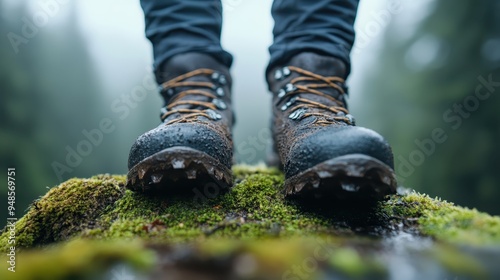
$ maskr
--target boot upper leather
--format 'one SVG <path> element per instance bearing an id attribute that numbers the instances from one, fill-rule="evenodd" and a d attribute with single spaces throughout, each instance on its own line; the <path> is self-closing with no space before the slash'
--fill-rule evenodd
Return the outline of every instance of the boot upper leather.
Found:
<path id="1" fill-rule="evenodd" d="M 349 154 L 361 154 L 370 156 L 379 160 L 393 168 L 393 156 L 390 146 L 382 136 L 372 130 L 355 126 L 354 118 L 348 113 L 345 97 L 347 89 L 344 85 L 345 68 L 342 62 L 334 58 L 326 57 L 312 53 L 304 53 L 295 57 L 286 65 L 269 72 L 267 76 L 269 87 L 273 94 L 273 116 L 272 127 L 274 147 L 279 156 L 287 178 L 295 175 L 324 161 Z"/>
<path id="2" fill-rule="evenodd" d="M 161 111 L 162 124 L 138 137 L 130 151 L 128 165 L 129 169 L 148 157 L 165 149 L 179 146 L 192 148 L 208 154 L 229 168 L 231 167 L 233 152 L 233 147 L 231 130 L 234 120 L 231 105 L 231 95 L 230 91 L 232 82 L 227 68 L 208 55 L 192 53 L 175 56 L 164 65 L 161 72 L 156 73 L 158 81 L 163 81 L 161 91 L 165 104 Z"/>

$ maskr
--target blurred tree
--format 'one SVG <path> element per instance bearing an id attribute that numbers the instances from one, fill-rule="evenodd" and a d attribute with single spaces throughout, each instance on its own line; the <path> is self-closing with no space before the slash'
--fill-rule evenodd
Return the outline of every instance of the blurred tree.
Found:
<path id="1" fill-rule="evenodd" d="M 371 77 L 367 82 L 366 95 L 361 110 L 367 115 L 361 119 L 367 120 L 364 124 L 379 130 L 388 138 L 394 148 L 396 169 L 401 184 L 464 205 L 500 215 L 500 207 L 497 200 L 500 196 L 500 150 L 497 146 L 500 142 L 500 114 L 496 113 L 500 105 L 500 21 L 500 2 L 495 0 L 476 1 L 472 0 L 457 1 L 449 0 L 439 0 L 429 4 L 429 14 L 415 31 L 402 29 L 396 18 L 387 29 L 385 45 Z"/>
<path id="2" fill-rule="evenodd" d="M 34 87 L 29 82 L 28 72 L 21 62 L 24 57 L 16 55 L 6 36 L 2 36 L 0 43 L 0 90 L 0 117 L 2 121 L 0 125 L 0 149 L 1 165 L 0 182 L 7 182 L 7 167 L 17 167 L 16 186 L 17 184 L 16 207 L 17 216 L 21 216 L 23 210 L 27 205 L 28 201 L 33 198 L 33 193 L 40 192 L 35 188 L 37 180 L 47 180 L 49 176 L 42 171 L 44 166 L 40 161 L 39 152 L 33 145 L 29 135 L 33 130 L 35 120 L 31 118 L 31 114 L 36 108 L 36 99 L 30 94 Z M 18 27 L 6 19 L 5 14 L 0 17 L 0 34 L 6 34 Z M 24 6 L 10 11 L 13 18 L 20 18 L 24 11 Z M 7 201 L 7 188 L 2 186 L 0 199 L 3 203 Z M 1 211 L 1 224 L 5 223 L 7 211 Z M 0 11 L 5 12 L 4 4 L 2 0 Z M 28 172 L 29 176 L 19 176 L 21 172 Z M 1 204 L 7 208 L 6 203 Z"/>
<path id="3" fill-rule="evenodd" d="M 104 111 L 102 92 L 99 87 L 95 73 L 84 43 L 76 24 L 75 2 L 71 1 L 60 9 L 59 13 L 69 13 L 65 25 L 49 25 L 39 28 L 37 34 L 26 44 L 20 45 L 17 55 L 6 36 L 2 36 L 0 43 L 0 90 L 1 94 L 0 109 L 0 116 L 2 120 L 0 124 L 0 152 L 1 162 L 0 181 L 6 182 L 6 167 L 17 167 L 17 182 L 16 205 L 17 216 L 21 216 L 31 201 L 46 191 L 45 187 L 51 187 L 60 181 L 52 166 L 53 161 L 57 161 L 66 165 L 67 145 L 76 150 L 76 145 L 83 139 L 82 130 L 97 128 L 103 116 L 96 113 Z M 0 35 L 12 32 L 20 34 L 24 22 L 20 20 L 25 17 L 29 20 L 33 15 L 26 9 L 30 1 L 24 1 L 8 7 L 0 0 L 2 11 L 9 10 L 9 19 L 0 16 Z M 104 159 L 111 158 L 110 153 L 100 152 L 99 156 L 86 158 L 88 164 L 92 165 L 96 170 L 90 170 L 84 166 L 70 167 L 74 172 L 63 174 L 62 179 L 77 176 L 88 176 L 105 168 L 109 163 Z M 5 188 L 1 188 L 0 201 L 7 201 Z M 4 223 L 6 212 L 1 210 L 1 223 Z"/>

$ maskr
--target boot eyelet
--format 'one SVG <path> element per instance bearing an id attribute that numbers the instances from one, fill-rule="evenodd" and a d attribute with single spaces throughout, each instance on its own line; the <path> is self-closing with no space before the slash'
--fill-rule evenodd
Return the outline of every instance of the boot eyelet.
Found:
<path id="1" fill-rule="evenodd" d="M 277 69 L 279 70 L 276 70 L 274 76 L 275 80 L 279 80 L 278 81 L 282 79 L 283 77 L 283 73 L 281 69 Z"/>
<path id="2" fill-rule="evenodd" d="M 214 72 L 211 76 L 212 81 L 217 83 L 221 85 L 225 85 L 227 84 L 227 80 L 225 76 L 226 75 L 221 74 L 217 72 Z"/>
<path id="3" fill-rule="evenodd" d="M 289 83 L 285 85 L 285 89 L 286 93 L 292 92 L 296 90 L 298 88 L 294 87 L 296 86 L 290 83 Z"/>
<path id="4" fill-rule="evenodd" d="M 225 76 L 226 75 L 220 75 L 219 79 L 218 80 L 219 84 L 221 85 L 225 85 L 227 84 L 227 80 Z"/>
<path id="5" fill-rule="evenodd" d="M 284 89 L 280 89 L 278 92 L 278 98 L 281 98 L 285 96 L 286 95 L 286 91 Z"/>
<path id="6" fill-rule="evenodd" d="M 162 116 L 165 115 L 168 111 L 167 107 L 162 107 L 160 110 L 160 118 L 164 117 Z"/>
<path id="7" fill-rule="evenodd" d="M 212 120 L 218 120 L 222 119 L 222 116 L 213 110 L 211 109 L 207 109 L 205 112 L 209 115 Z"/>
<path id="8" fill-rule="evenodd" d="M 351 125 L 355 126 L 356 124 L 355 118 L 350 114 L 347 114 L 346 116 L 348 119 Z"/>
<path id="9" fill-rule="evenodd" d="M 220 99 L 214 99 L 212 102 L 218 109 L 223 110 L 227 109 L 227 106 L 225 102 Z"/>
<path id="10" fill-rule="evenodd" d="M 343 117 L 347 115 L 342 111 L 340 111 L 336 113 L 336 116 L 341 117 Z"/>
<path id="11" fill-rule="evenodd" d="M 221 74 L 217 72 L 215 72 L 211 75 L 211 79 L 214 81 L 218 81 L 220 77 Z"/>
<path id="12" fill-rule="evenodd" d="M 297 97 L 294 97 L 292 98 L 281 107 L 281 110 L 284 111 L 288 109 L 288 108 L 294 104 L 297 99 Z"/>
<path id="13" fill-rule="evenodd" d="M 163 106 L 160 110 L 160 119 L 162 122 L 166 122 L 164 121 L 167 120 L 162 117 L 167 113 L 168 113 L 168 110 L 166 106 L 164 108 Z"/>
<path id="14" fill-rule="evenodd" d="M 215 90 L 216 94 L 220 97 L 223 97 L 225 95 L 224 90 L 224 89 L 220 87 Z"/>
<path id="15" fill-rule="evenodd" d="M 307 110 L 305 108 L 301 108 L 297 110 L 296 110 L 289 115 L 289 118 L 293 120 L 297 120 L 301 118 L 305 113 Z"/>
<path id="16" fill-rule="evenodd" d="M 159 91 L 161 94 L 166 93 L 169 97 L 173 97 L 171 96 L 175 95 L 175 90 L 174 88 L 170 88 L 166 89 L 162 86 L 159 86 Z"/>
<path id="17" fill-rule="evenodd" d="M 297 98 L 298 97 L 294 97 L 292 98 L 288 101 L 286 105 L 289 106 L 290 106 L 296 102 Z"/>
<path id="18" fill-rule="evenodd" d="M 284 67 L 282 70 L 283 77 L 287 77 L 291 74 L 291 70 L 287 67 Z"/>

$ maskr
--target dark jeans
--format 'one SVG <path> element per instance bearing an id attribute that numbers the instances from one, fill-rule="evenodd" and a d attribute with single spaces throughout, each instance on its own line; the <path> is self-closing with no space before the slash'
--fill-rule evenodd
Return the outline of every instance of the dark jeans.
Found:
<path id="1" fill-rule="evenodd" d="M 274 42 L 269 49 L 271 57 L 268 70 L 287 61 L 296 54 L 307 51 L 335 57 L 342 60 L 350 71 L 350 59 L 349 54 L 354 41 L 354 32 L 353 25 L 359 0 L 274 0 L 272 8 L 272 14 L 275 21 L 274 33 Z M 153 45 L 156 70 L 170 58 L 180 53 L 195 52 L 210 54 L 222 63 L 229 67 L 232 63 L 232 56 L 221 47 L 220 40 L 222 21 L 222 6 L 220 0 L 141 0 L 141 5 L 145 13 L 146 25 L 146 35 Z"/>

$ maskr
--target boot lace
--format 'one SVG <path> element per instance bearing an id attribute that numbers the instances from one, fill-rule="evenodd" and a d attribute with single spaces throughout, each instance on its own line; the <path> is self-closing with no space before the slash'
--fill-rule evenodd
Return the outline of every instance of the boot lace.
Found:
<path id="1" fill-rule="evenodd" d="M 198 69 L 177 77 L 164 83 L 160 87 L 160 91 L 171 97 L 169 104 L 161 109 L 161 119 L 163 123 L 170 116 L 174 114 L 180 114 L 180 117 L 171 120 L 165 123 L 165 125 L 189 122 L 194 120 L 201 116 L 216 121 L 223 117 L 215 110 L 224 110 L 228 106 L 218 97 L 223 97 L 225 93 L 223 87 L 227 82 L 225 76 L 211 69 Z M 186 79 L 202 75 L 211 76 L 212 82 L 196 81 L 185 81 Z M 191 95 L 195 95 L 207 97 L 209 101 L 187 100 L 181 100 L 185 97 Z M 177 94 L 175 89 L 179 87 L 186 87 L 195 88 L 182 91 Z M 181 105 L 190 105 L 194 108 L 175 108 Z M 202 89 L 208 89 L 214 91 L 217 95 L 211 93 Z"/>
<path id="2" fill-rule="evenodd" d="M 281 108 L 282 111 L 290 110 L 289 118 L 295 120 L 301 120 L 310 116 L 317 116 L 318 120 L 314 123 L 321 125 L 329 125 L 341 121 L 351 125 L 355 125 L 355 121 L 353 116 L 349 114 L 343 103 L 334 97 L 321 91 L 321 89 L 332 88 L 336 89 L 342 96 L 347 94 L 346 89 L 337 83 L 344 84 L 346 79 L 334 76 L 327 77 L 320 75 L 314 73 L 295 66 L 289 66 L 278 70 L 275 78 L 280 79 L 294 72 L 300 75 L 293 79 L 282 89 L 278 92 L 278 100 L 277 105 L 281 103 L 286 99 L 289 99 Z M 329 99 L 337 105 L 328 106 L 321 103 L 298 96 L 296 96 L 302 93 L 314 94 Z M 309 112 L 311 108 L 319 109 L 328 112 Z"/>

